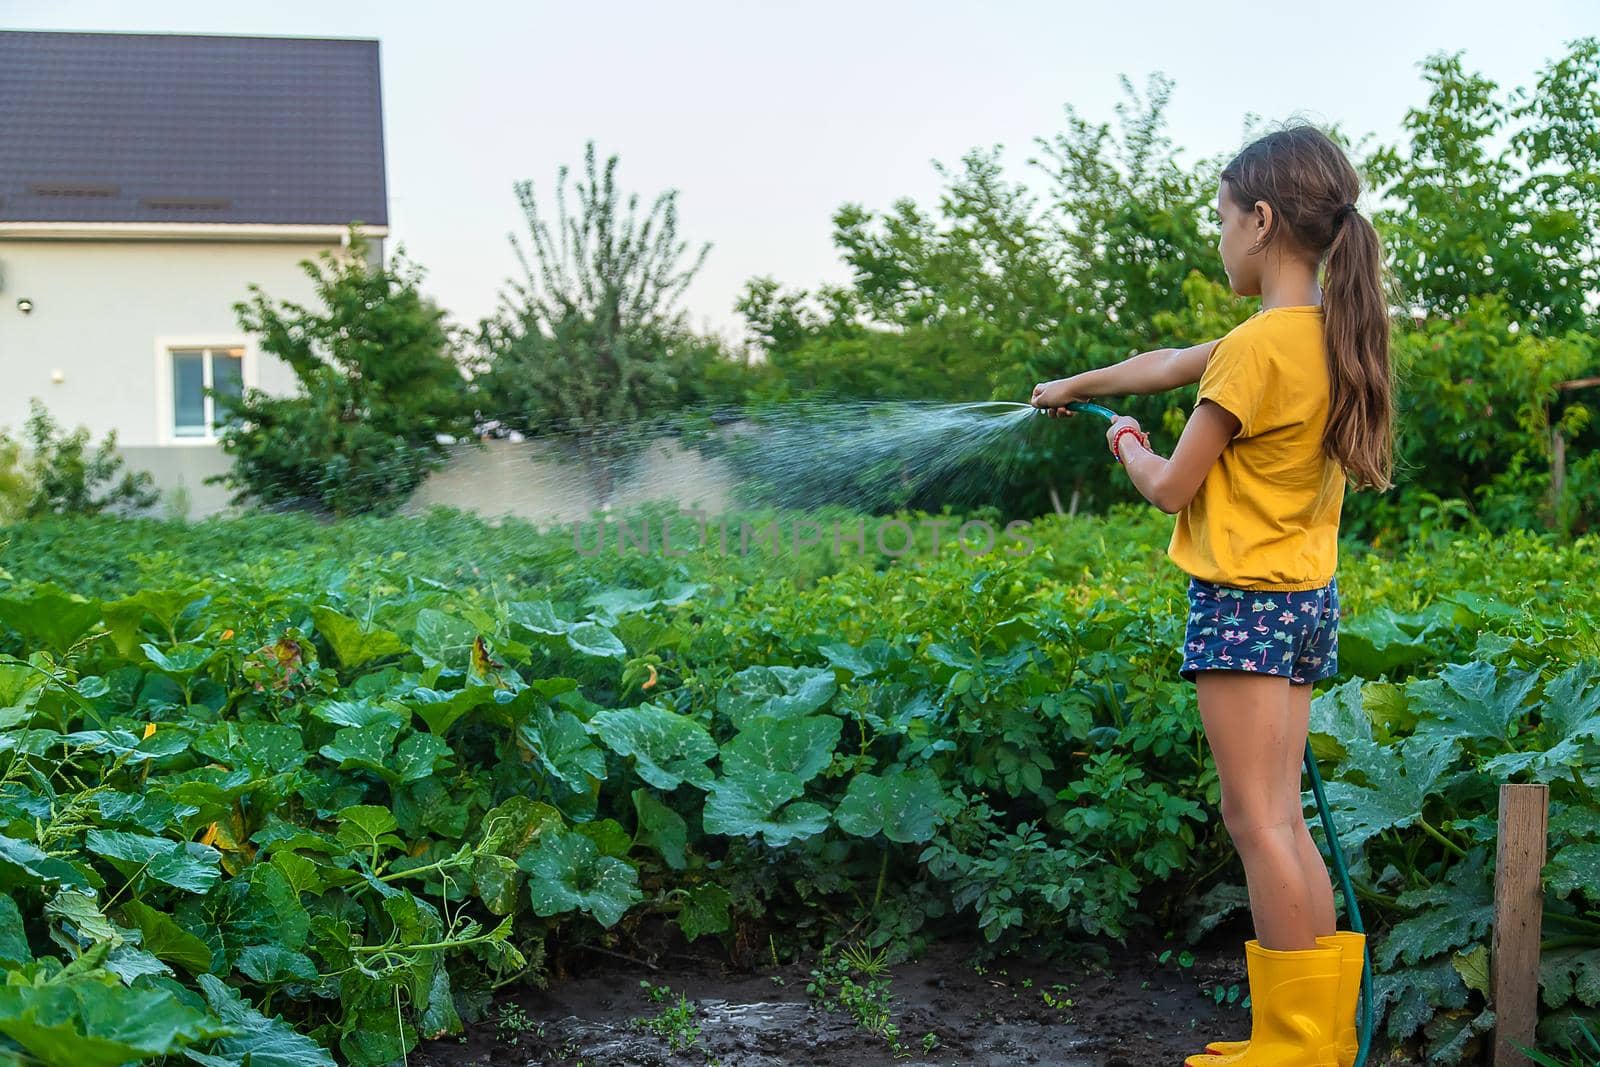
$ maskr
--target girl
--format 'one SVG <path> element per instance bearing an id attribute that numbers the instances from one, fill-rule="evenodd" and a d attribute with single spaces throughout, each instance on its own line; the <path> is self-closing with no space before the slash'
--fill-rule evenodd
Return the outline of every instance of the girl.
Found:
<path id="1" fill-rule="evenodd" d="M 1261 297 L 1261 310 L 1219 340 L 1189 348 L 1152 350 L 1111 366 L 1036 386 L 1031 402 L 1053 415 L 1070 415 L 1064 404 L 1096 397 L 1159 392 L 1199 381 L 1198 402 L 1169 460 L 1154 453 L 1135 419 L 1119 418 L 1106 439 L 1141 495 L 1177 519 L 1168 554 L 1190 577 L 1188 622 L 1180 674 L 1195 684 L 1203 727 L 1220 776 L 1222 817 L 1245 868 L 1256 938 L 1245 943 L 1253 1019 L 1249 1042 L 1218 1042 L 1186 1060 L 1188 1067 L 1348 1067 L 1356 1055 L 1355 1011 L 1364 958 L 1362 935 L 1337 931 L 1330 877 L 1303 818 L 1300 770 L 1313 684 L 1337 674 L 1337 536 L 1345 484 L 1384 490 L 1392 484 L 1392 413 L 1387 314 L 1381 287 L 1381 251 L 1376 230 L 1356 211 L 1360 179 L 1340 149 L 1321 131 L 1303 124 L 1272 133 L 1247 146 L 1222 171 L 1217 200 L 1221 259 L 1235 293 Z"/>

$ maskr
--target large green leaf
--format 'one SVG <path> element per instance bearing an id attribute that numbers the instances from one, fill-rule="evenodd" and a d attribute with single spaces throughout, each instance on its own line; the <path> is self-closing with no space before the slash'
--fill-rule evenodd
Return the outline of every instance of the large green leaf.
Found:
<path id="1" fill-rule="evenodd" d="M 233 1033 L 205 1013 L 186 1006 L 167 991 L 126 988 L 115 982 L 82 977 L 48 984 L 0 986 L 0 1031 L 40 1060 L 55 1067 L 118 1067 L 131 1061 L 179 1053 L 188 1045 Z"/>
<path id="2" fill-rule="evenodd" d="M 1574 998 L 1589 1008 L 1600 1006 L 1600 953 L 1587 946 L 1575 946 L 1545 951 L 1540 958 L 1540 983 L 1545 1007 L 1552 1009 L 1561 1008 Z"/>
<path id="3" fill-rule="evenodd" d="M 637 788 L 631 793 L 638 821 L 638 839 L 655 848 L 670 868 L 680 871 L 686 867 L 687 826 L 681 815 L 658 799 L 647 788 Z"/>
<path id="4" fill-rule="evenodd" d="M 1453 1067 L 1461 1062 L 1468 1048 L 1482 1036 L 1493 1031 L 1496 1020 L 1495 1012 L 1487 1007 L 1475 1014 L 1469 1011 L 1464 1013 L 1440 1013 L 1425 1028 L 1429 1045 L 1428 1064 L 1432 1067 Z"/>
<path id="5" fill-rule="evenodd" d="M 20 633 L 30 648 L 43 647 L 62 655 L 102 617 L 100 604 L 74 593 L 70 593 L 51 583 L 37 586 L 25 595 L 0 596 L 0 620 Z"/>
<path id="6" fill-rule="evenodd" d="M 1343 672 L 1367 678 L 1376 678 L 1406 666 L 1427 660 L 1438 654 L 1436 635 L 1441 619 L 1435 611 L 1403 616 L 1388 609 L 1378 609 L 1350 617 L 1341 624 L 1339 636 L 1339 661 Z"/>
<path id="7" fill-rule="evenodd" d="M 166 635 L 175 628 L 177 618 L 187 606 L 200 596 L 195 590 L 157 589 L 145 589 L 123 599 L 107 602 L 102 605 L 102 614 L 119 652 L 124 658 L 131 658 L 133 651 L 140 643 L 143 620 L 147 615 L 155 619 L 157 627 L 156 633 Z"/>
<path id="8" fill-rule="evenodd" d="M 76 947 L 82 948 L 103 942 L 113 947 L 126 943 L 130 940 L 125 931 L 115 925 L 103 912 L 94 896 L 74 890 L 64 890 L 55 894 L 44 907 L 45 916 L 60 925 L 60 932 L 76 943 Z M 65 944 L 60 937 L 56 937 L 57 942 Z"/>
<path id="9" fill-rule="evenodd" d="M 37 703 L 50 679 L 26 662 L 0 662 L 0 708 L 30 708 Z"/>
<path id="10" fill-rule="evenodd" d="M 185 682 L 192 678 L 218 654 L 218 648 L 202 643 L 188 643 L 162 648 L 150 643 L 144 643 L 140 647 L 151 664 L 164 674 Z"/>
<path id="11" fill-rule="evenodd" d="M 323 636 L 341 665 L 347 668 L 361 667 L 377 659 L 409 652 L 409 648 L 397 634 L 385 629 L 370 629 L 363 627 L 359 621 L 325 606 L 313 606 L 311 613 L 317 632 Z"/>
<path id="12" fill-rule="evenodd" d="M 1600 742 L 1600 664 L 1587 661 L 1570 668 L 1547 683 L 1540 706 L 1541 725 L 1536 734 L 1520 737 L 1517 743 L 1523 750 L 1507 753 L 1490 760 L 1484 766 L 1485 772 L 1500 781 L 1523 775 L 1536 782 L 1546 783 L 1572 774 L 1572 769 L 1592 763 L 1588 750 Z"/>
<path id="13" fill-rule="evenodd" d="M 636 870 L 624 860 L 602 855 L 590 838 L 574 833 L 559 833 L 545 836 L 518 859 L 518 865 L 529 874 L 530 897 L 536 915 L 551 916 L 574 910 L 583 910 L 607 927 L 615 925 L 630 906 L 644 898 L 638 887 Z"/>
<path id="14" fill-rule="evenodd" d="M 819 804 L 805 801 L 789 802 L 804 790 L 796 776 L 782 772 L 770 772 L 739 779 L 720 779 L 712 786 L 703 813 L 704 828 L 709 833 L 740 837 L 761 837 L 771 846 L 778 847 L 823 833 L 829 824 L 828 811 Z"/>
<path id="15" fill-rule="evenodd" d="M 470 623 L 431 608 L 425 608 L 417 614 L 415 625 L 415 651 L 427 666 L 443 666 L 464 672 L 469 666 L 473 644 L 478 635 L 477 628 Z"/>
<path id="16" fill-rule="evenodd" d="M 415 1004 L 418 1010 L 417 1027 L 423 1037 L 434 1039 L 462 1032 L 463 1024 L 455 1008 L 448 971 L 443 955 L 439 954 L 434 957 L 430 975 L 425 988 L 426 1001 Z"/>
<path id="17" fill-rule="evenodd" d="M 571 648 L 582 654 L 595 657 L 616 659 L 625 657 L 627 653 L 626 645 L 609 629 L 597 622 L 591 621 L 584 621 L 574 624 L 567 632 L 567 640 Z"/>
<path id="18" fill-rule="evenodd" d="M 514 627 L 519 627 L 534 634 L 544 636 L 563 636 L 572 627 L 573 623 L 559 618 L 549 600 L 527 602 L 513 602 L 507 605 L 507 618 Z"/>
<path id="19" fill-rule="evenodd" d="M 342 728 L 336 732 L 332 741 L 319 749 L 322 756 L 337 763 L 341 769 L 361 769 L 382 775 L 394 741 L 401 728 L 394 720 L 379 720 L 367 726 Z"/>
<path id="20" fill-rule="evenodd" d="M 209 1067 L 336 1067 L 335 1061 L 329 1053 L 310 1039 L 298 1033 L 279 1016 L 267 1017 L 243 1001 L 239 994 L 214 975 L 206 974 L 198 977 L 197 981 L 212 1012 L 235 1030 L 235 1036 L 224 1037 L 204 1059 L 191 1056 Z"/>
<path id="21" fill-rule="evenodd" d="M 1390 1038 L 1399 1041 L 1411 1037 L 1441 1010 L 1452 1011 L 1465 1007 L 1469 991 L 1454 965 L 1454 957 L 1446 953 L 1422 966 L 1379 970 L 1373 978 L 1376 1025 L 1384 1026 Z"/>
<path id="22" fill-rule="evenodd" d="M 794 775 L 802 784 L 808 782 L 828 766 L 842 731 L 842 721 L 836 717 L 824 715 L 784 719 L 761 717 L 749 719 L 736 737 L 721 749 L 721 759 L 724 775 L 730 778 L 743 778 L 760 771 L 783 771 Z"/>
<path id="23" fill-rule="evenodd" d="M 1310 711 L 1309 734 L 1314 753 L 1319 760 L 1332 761 L 1342 760 L 1348 754 L 1343 740 L 1352 738 L 1373 741 L 1372 722 L 1365 709 L 1363 701 L 1363 680 L 1353 678 L 1314 696 Z"/>
<path id="24" fill-rule="evenodd" d="M 116 975 L 127 985 L 132 985 L 140 978 L 154 976 L 171 976 L 175 973 L 164 963 L 152 954 L 129 943 L 116 946 L 109 951 L 104 965 L 107 970 Z"/>
<path id="25" fill-rule="evenodd" d="M 758 717 L 785 718 L 804 716 L 821 708 L 831 700 L 837 688 L 834 672 L 829 668 L 768 666 L 750 667 L 736 674 L 718 694 L 718 706 L 731 720 L 736 728 L 743 729 L 748 721 Z"/>
<path id="26" fill-rule="evenodd" d="M 516 857 L 547 833 L 558 832 L 564 827 L 564 821 L 559 811 L 550 805 L 524 796 L 513 796 L 489 811 L 483 820 L 484 847 L 501 855 Z"/>
<path id="27" fill-rule="evenodd" d="M 426 687 L 418 687 L 412 691 L 409 700 L 411 708 L 425 721 L 431 733 L 442 737 L 454 723 L 480 706 L 494 703 L 496 690 L 486 685 L 471 685 L 461 690 L 442 692 Z"/>
<path id="28" fill-rule="evenodd" d="M 1326 782 L 1326 794 L 1343 847 L 1354 852 L 1369 840 L 1385 830 L 1413 826 L 1420 817 L 1426 797 L 1441 786 L 1441 779 L 1458 757 L 1454 743 L 1414 734 L 1396 747 L 1353 738 L 1348 744 L 1349 757 L 1340 767 L 1338 779 Z M 1364 783 L 1354 780 L 1357 775 L 1365 779 Z"/>
<path id="29" fill-rule="evenodd" d="M 722 933 L 730 929 L 731 925 L 729 913 L 732 897 L 726 889 L 713 883 L 703 883 L 686 890 L 682 906 L 676 917 L 677 922 L 686 940 L 692 941 L 706 934 Z"/>
<path id="30" fill-rule="evenodd" d="M 287 878 L 278 868 L 270 864 L 257 864 L 250 868 L 247 874 L 227 880 L 207 901 L 212 904 L 216 932 L 227 959 L 234 962 L 247 947 L 263 944 L 277 944 L 296 951 L 305 945 L 310 925 L 310 919 Z"/>
<path id="31" fill-rule="evenodd" d="M 1575 891 L 1580 891 L 1593 903 L 1600 903 L 1600 843 L 1587 842 L 1568 844 L 1558 850 L 1551 858 L 1545 872 L 1547 883 L 1560 899 L 1565 899 Z"/>
<path id="32" fill-rule="evenodd" d="M 1564 671 L 1545 685 L 1541 707 L 1541 724 L 1555 735 L 1563 738 L 1600 736 L 1600 661 L 1586 660 Z"/>
<path id="33" fill-rule="evenodd" d="M 474 890 L 491 914 L 504 916 L 513 913 L 516 901 L 516 892 L 522 883 L 522 873 L 513 860 L 505 856 L 489 854 L 477 856 L 473 862 L 472 873 Z"/>
<path id="34" fill-rule="evenodd" d="M 389 848 L 403 848 L 403 843 L 394 833 L 398 825 L 393 815 L 388 809 L 374 805 L 356 805 L 341 810 L 339 814 L 340 824 L 336 835 L 340 842 L 368 857 Z"/>
<path id="35" fill-rule="evenodd" d="M 910 771 L 895 769 L 881 776 L 863 773 L 854 776 L 836 813 L 839 827 L 849 833 L 863 837 L 883 833 L 889 840 L 901 843 L 918 843 L 931 839 L 940 819 L 944 796 L 938 779 L 931 769 L 925 767 Z"/>
<path id="36" fill-rule="evenodd" d="M 412 733 L 401 742 L 380 772 L 394 787 L 426 779 L 452 763 L 452 751 L 442 739 L 432 734 Z"/>
<path id="37" fill-rule="evenodd" d="M 47 854 L 32 842 L 0 835 L 0 871 L 10 871 L 25 884 L 34 885 L 42 882 L 47 885 L 52 883 L 87 891 L 102 884 L 101 879 L 91 871 L 84 869 L 69 861 Z"/>
<path id="38" fill-rule="evenodd" d="M 406 721 L 403 713 L 395 708 L 366 699 L 350 700 L 332 700 L 319 702 L 310 706 L 310 713 L 318 719 L 338 727 L 360 728 L 386 722 L 399 726 L 405 725 Z"/>
<path id="39" fill-rule="evenodd" d="M 602 855 L 623 858 L 631 851 L 633 840 L 617 820 L 606 818 L 576 824 L 570 829 L 587 837 L 594 843 Z"/>
<path id="40" fill-rule="evenodd" d="M 590 779 L 604 779 L 606 775 L 605 753 L 593 744 L 592 738 L 582 722 L 569 711 L 538 706 L 518 729 L 518 736 L 534 754 L 547 774 L 563 783 L 570 790 L 580 792 L 588 790 Z"/>
<path id="41" fill-rule="evenodd" d="M 195 842 L 178 842 L 169 839 L 119 831 L 92 829 L 86 835 L 85 846 L 88 850 L 109 860 L 125 875 L 131 877 L 139 873 L 158 882 L 194 893 L 205 894 L 222 875 L 219 866 L 221 855 L 215 848 Z"/>
<path id="42" fill-rule="evenodd" d="M 279 945 L 269 944 L 250 946 L 240 953 L 236 966 L 241 973 L 255 981 L 267 985 L 278 985 L 290 982 L 315 982 L 318 977 L 316 966 L 310 958 L 299 952 L 287 949 Z"/>
<path id="43" fill-rule="evenodd" d="M 659 605 L 674 606 L 685 602 L 693 597 L 700 587 L 696 584 L 668 581 L 659 593 L 647 589 L 613 588 L 591 595 L 585 602 L 611 618 L 617 618 L 625 614 L 646 611 Z"/>
<path id="44" fill-rule="evenodd" d="M 1408 702 L 1425 719 L 1437 724 L 1436 731 L 1440 737 L 1490 743 L 1491 750 L 1507 743 L 1511 724 L 1521 715 L 1526 698 L 1539 680 L 1538 671 L 1502 671 L 1488 663 L 1479 661 L 1464 665 L 1456 664 L 1444 666 L 1438 678 L 1411 683 L 1407 690 Z"/>
<path id="45" fill-rule="evenodd" d="M 144 948 L 162 961 L 179 966 L 193 974 L 200 974 L 211 970 L 213 963 L 212 952 L 205 942 L 182 928 L 168 915 L 139 901 L 130 901 L 120 907 L 123 920 L 134 925 L 141 931 L 141 942 Z"/>
<path id="46" fill-rule="evenodd" d="M 1417 914 L 1396 924 L 1379 946 L 1374 958 L 1380 967 L 1391 968 L 1399 961 L 1415 964 L 1429 957 L 1475 943 L 1487 934 L 1493 923 L 1494 911 L 1491 881 L 1483 850 L 1475 850 L 1467 859 L 1452 866 L 1447 877 L 1426 888 L 1407 891 L 1398 898 L 1401 909 L 1416 910 Z"/>
<path id="47" fill-rule="evenodd" d="M 5 894 L 0 894 L 0 965 L 16 965 L 30 962 L 33 958 L 28 942 L 20 911 L 12 897 Z"/>
<path id="48" fill-rule="evenodd" d="M 846 670 L 858 677 L 869 677 L 886 669 L 893 654 L 893 646 L 880 637 L 873 637 L 857 648 L 844 642 L 838 642 L 819 646 L 818 651 L 836 667 Z"/>
<path id="49" fill-rule="evenodd" d="M 636 707 L 604 711 L 594 716 L 589 726 L 605 745 L 619 755 L 635 757 L 637 773 L 649 784 L 663 790 L 672 790 L 684 781 L 703 789 L 709 786 L 714 776 L 707 764 L 719 751 L 705 728 L 693 719 L 651 704 L 644 704 Z"/>
<path id="50" fill-rule="evenodd" d="M 298 768 L 309 758 L 303 749 L 303 739 L 298 726 L 262 722 L 230 722 L 216 724 L 195 738 L 193 745 L 195 751 L 221 764 L 232 767 L 245 766 L 264 777 Z"/>

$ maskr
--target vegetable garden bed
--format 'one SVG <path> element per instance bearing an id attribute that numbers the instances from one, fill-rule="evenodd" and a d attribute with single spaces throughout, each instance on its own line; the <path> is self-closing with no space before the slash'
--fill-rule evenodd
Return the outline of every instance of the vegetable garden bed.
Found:
<path id="1" fill-rule="evenodd" d="M 0 775 L 0 1047 L 79 1067 L 183 1054 L 198 1064 L 389 1063 L 474 1021 L 475 1042 L 510 996 L 573 971 L 572 960 L 632 955 L 662 930 L 748 974 L 769 956 L 791 970 L 846 948 L 892 965 L 968 940 L 1044 962 L 1085 945 L 1202 946 L 1242 917 L 1241 877 L 1215 815 L 1216 785 L 1188 686 L 1176 677 L 1184 585 L 1163 555 L 1168 523 L 1141 514 L 1037 523 L 1031 553 L 974 557 L 945 537 L 902 558 L 833 554 L 825 543 L 794 554 L 580 555 L 570 536 L 439 512 L 421 519 L 337 523 L 268 516 L 184 526 L 111 520 L 34 522 L 0 531 Z M 1312 737 L 1374 931 L 1383 1037 L 1454 1063 L 1473 1051 L 1491 1020 L 1484 1001 L 1496 784 L 1511 779 L 1551 784 L 1543 1039 L 1600 1008 L 1600 640 L 1596 628 L 1600 544 L 1523 536 L 1441 539 L 1393 558 L 1347 549 L 1341 568 L 1343 677 L 1315 701 Z"/>

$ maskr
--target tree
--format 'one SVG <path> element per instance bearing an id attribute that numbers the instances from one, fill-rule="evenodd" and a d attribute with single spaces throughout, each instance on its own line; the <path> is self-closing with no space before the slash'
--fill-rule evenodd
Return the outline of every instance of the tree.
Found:
<path id="1" fill-rule="evenodd" d="M 1381 149 L 1369 163 L 1389 206 L 1378 214 L 1393 272 L 1405 298 L 1425 312 L 1461 314 L 1474 298 L 1496 295 L 1508 300 L 1513 321 L 1544 332 L 1583 327 L 1593 320 L 1587 302 L 1596 287 L 1595 224 L 1600 218 L 1600 91 L 1596 90 L 1598 45 L 1593 37 L 1576 43 L 1570 55 L 1544 69 L 1536 89 L 1519 108 L 1502 101 L 1494 81 L 1465 69 L 1460 53 L 1432 55 L 1423 65 L 1424 79 L 1433 87 L 1426 106 L 1409 110 L 1404 124 L 1410 145 Z"/>
<path id="2" fill-rule="evenodd" d="M 524 277 L 510 282 L 498 314 L 480 325 L 479 338 L 490 366 L 479 387 L 484 414 L 532 436 L 569 435 L 605 498 L 619 470 L 645 440 L 652 421 L 698 393 L 685 379 L 706 372 L 708 343 L 688 331 L 680 299 L 711 250 L 707 243 L 695 251 L 678 235 L 677 190 L 664 191 L 642 215 L 638 194 L 623 194 L 616 183 L 617 155 L 599 165 L 592 141 L 586 146 L 584 176 L 575 183 L 571 211 L 568 205 L 568 167 L 558 168 L 553 219 L 544 218 L 531 181 L 518 182 L 514 188 L 527 223 L 527 241 L 511 238 Z"/>
<path id="3" fill-rule="evenodd" d="M 1558 322 L 1595 332 L 1600 298 L 1600 152 L 1600 36 L 1573 41 L 1568 54 L 1545 65 L 1533 90 L 1517 89 L 1511 117 L 1523 125 L 1511 140 L 1525 162 L 1528 175 L 1523 187 L 1524 198 L 1537 207 L 1537 216 L 1543 223 L 1530 234 L 1556 269 L 1551 273 L 1561 280 L 1561 290 L 1551 301 Z"/>
<path id="4" fill-rule="evenodd" d="M 348 253 L 325 252 L 300 266 L 313 281 L 322 307 L 316 311 L 287 301 L 275 304 L 259 286 L 251 286 L 252 299 L 234 305 L 242 327 L 259 335 L 261 348 L 283 360 L 295 373 L 301 390 L 293 397 L 276 397 L 254 388 L 228 407 L 229 422 L 222 434 L 222 447 L 235 461 L 229 473 L 208 479 L 238 490 L 233 500 L 309 509 L 340 516 L 370 511 L 389 512 L 402 503 L 447 456 L 444 439 L 471 432 L 470 410 L 458 354 L 443 320 L 444 312 L 420 294 L 421 271 L 397 251 L 390 266 L 370 264 L 365 242 L 352 227 Z"/>
<path id="5" fill-rule="evenodd" d="M 1466 70 L 1459 53 L 1434 55 L 1422 65 L 1431 90 L 1428 107 L 1407 112 L 1408 145 L 1380 149 L 1369 163 L 1389 205 L 1377 215 L 1394 275 L 1419 321 L 1398 324 L 1394 354 L 1402 382 L 1399 403 L 1400 496 L 1391 502 L 1353 498 L 1347 511 L 1348 524 L 1372 538 L 1408 527 L 1420 507 L 1451 499 L 1496 529 L 1541 523 L 1582 531 L 1600 517 L 1600 464 L 1593 459 L 1600 435 L 1581 394 L 1560 390 L 1559 383 L 1600 373 L 1595 338 L 1600 272 L 1594 237 L 1600 212 L 1600 38 L 1573 41 L 1567 54 L 1545 65 L 1533 90 L 1518 89 L 1502 96 L 1493 81 Z M 1551 501 L 1552 430 L 1560 433 L 1572 458 L 1559 500 Z"/>
<path id="6" fill-rule="evenodd" d="M 112 430 L 92 453 L 88 451 L 89 429 L 81 426 L 66 435 L 37 397 L 30 401 L 30 416 L 25 430 L 30 455 L 23 472 L 12 471 L 3 478 L 5 492 L 14 502 L 26 500 L 21 510 L 29 518 L 47 515 L 96 515 L 110 510 L 139 511 L 151 508 L 160 500 L 149 472 L 122 471 L 124 460 L 116 452 L 117 431 Z"/>

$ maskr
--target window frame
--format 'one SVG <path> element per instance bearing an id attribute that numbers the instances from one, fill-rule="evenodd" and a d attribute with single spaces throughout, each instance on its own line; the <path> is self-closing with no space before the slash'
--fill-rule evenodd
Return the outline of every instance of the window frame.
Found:
<path id="1" fill-rule="evenodd" d="M 216 445 L 220 439 L 213 424 L 214 415 L 207 414 L 203 435 L 179 435 L 176 431 L 176 398 L 174 388 L 174 353 L 178 351 L 203 351 L 204 382 L 210 384 L 213 373 L 212 351 L 230 349 L 241 351 L 240 379 L 242 389 L 258 388 L 258 353 L 252 337 L 244 334 L 166 335 L 155 339 L 155 357 L 157 384 L 156 439 L 160 445 L 211 447 Z M 214 412 L 214 398 L 205 396 L 205 411 Z"/>

